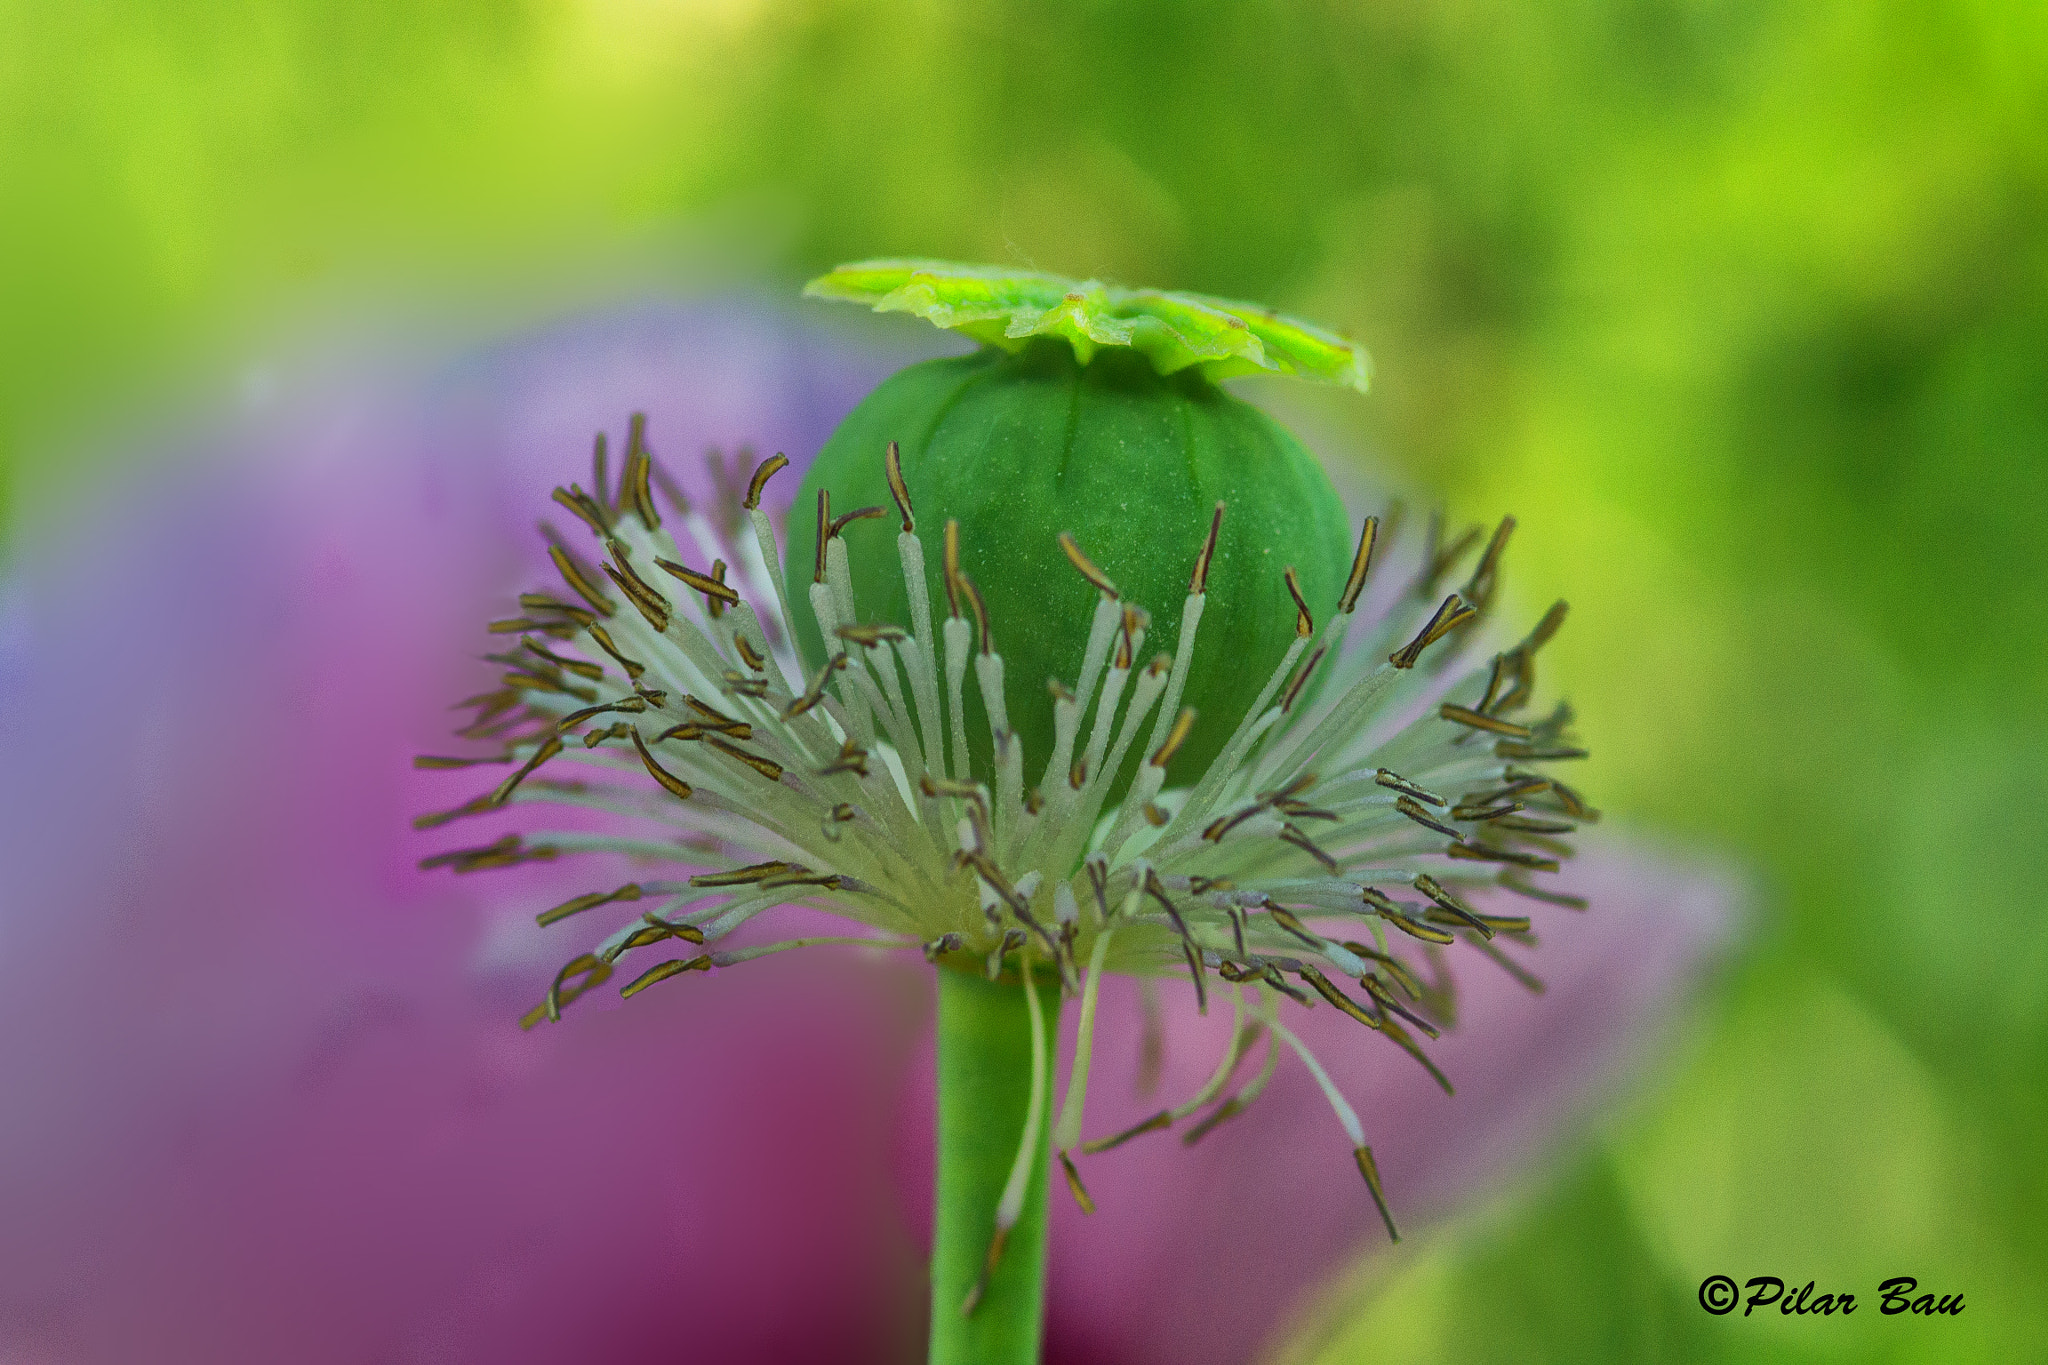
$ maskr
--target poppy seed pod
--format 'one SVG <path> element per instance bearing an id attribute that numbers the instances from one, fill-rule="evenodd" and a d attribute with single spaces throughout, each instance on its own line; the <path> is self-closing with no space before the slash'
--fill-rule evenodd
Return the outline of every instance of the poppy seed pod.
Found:
<path id="1" fill-rule="evenodd" d="M 1352 540 L 1342 505 L 1322 468 L 1292 435 L 1259 410 L 1225 392 L 1192 366 L 1166 375 L 1134 349 L 1106 348 L 1084 363 L 1064 339 L 1037 337 L 1013 352 L 990 345 L 971 355 L 915 364 L 881 384 L 835 431 L 802 484 L 791 525 L 790 592 L 800 599 L 817 566 L 817 505 L 826 496 L 827 529 L 843 512 L 891 503 L 882 453 L 896 442 L 907 486 L 959 524 L 958 555 L 1013 678 L 1010 720 L 1027 753 L 1053 748 L 1053 696 L 1045 683 L 1080 676 L 1085 638 L 1072 630 L 1098 591 L 1062 553 L 1064 534 L 1120 596 L 1152 612 L 1152 641 L 1171 657 L 1179 642 L 1178 611 L 1219 504 L 1226 508 L 1206 569 L 1205 649 L 1190 670 L 1182 700 L 1214 724 L 1197 725 L 1174 764 L 1176 773 L 1199 773 L 1208 765 L 1265 680 L 1265 662 L 1279 657 L 1296 636 L 1299 616 L 1284 574 L 1289 567 L 1313 617 L 1327 620 L 1343 586 Z M 845 532 L 855 595 L 883 621 L 910 619 L 895 538 L 879 525 Z M 941 564 L 930 564 L 927 573 L 933 616 L 976 608 L 948 601 Z M 811 628 L 800 641 L 808 663 L 824 663 L 824 642 Z M 985 771 L 989 755 L 977 751 L 974 766 Z"/>

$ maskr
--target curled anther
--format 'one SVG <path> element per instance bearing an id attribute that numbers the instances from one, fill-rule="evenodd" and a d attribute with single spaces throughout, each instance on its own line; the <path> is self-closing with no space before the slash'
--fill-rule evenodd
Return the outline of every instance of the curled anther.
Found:
<path id="1" fill-rule="evenodd" d="M 1122 597 L 1121 591 L 1111 579 L 1088 558 L 1070 532 L 1063 531 L 1058 534 L 1058 544 L 1074 568 L 1109 601 L 1116 601 Z"/>
<path id="2" fill-rule="evenodd" d="M 1182 948 L 1195 988 L 1199 1013 L 1207 1014 L 1206 973 L 1202 955 L 1195 943 L 1185 920 L 1166 892 L 1156 873 L 1147 867 L 1143 885 L 1144 891 L 1163 907 L 1181 940 Z"/>
<path id="3" fill-rule="evenodd" d="M 742 507 L 750 512 L 758 508 L 766 485 L 770 478 L 790 463 L 786 456 L 779 452 L 754 470 Z"/>
<path id="4" fill-rule="evenodd" d="M 1371 564 L 1373 552 L 1379 528 L 1379 517 L 1366 517 L 1363 524 L 1351 568 L 1338 607 L 1340 615 L 1348 615 L 1354 612 L 1357 601 L 1363 590 Z"/>
<path id="5" fill-rule="evenodd" d="M 962 949 L 965 941 L 962 934 L 955 932 L 948 932 L 922 944 L 923 954 L 928 963 L 936 963 L 940 956 Z"/>
<path id="6" fill-rule="evenodd" d="M 1205 594 L 1208 575 L 1211 567 L 1226 506 L 1225 501 L 1219 500 L 1215 505 L 1208 531 L 1191 573 L 1189 588 L 1189 596 L 1201 596 Z"/>
<path id="7" fill-rule="evenodd" d="M 612 972 L 611 966 L 593 954 L 583 953 L 572 959 L 558 971 L 540 1008 L 548 1022 L 559 1022 L 562 1008 L 609 979 Z M 574 984 L 570 984 L 572 977 L 577 978 Z"/>
<path id="8" fill-rule="evenodd" d="M 887 444 L 885 456 L 885 470 L 886 480 L 901 517 L 901 531 L 905 534 L 915 534 L 914 511 L 910 494 L 902 471 L 900 451 L 897 442 L 892 440 Z"/>
<path id="9" fill-rule="evenodd" d="M 1314 635 L 1314 623 L 1313 616 L 1300 588 L 1297 572 L 1294 566 L 1290 565 L 1284 569 L 1283 576 L 1286 587 L 1297 609 L 1296 631 L 1299 638 L 1306 638 Z"/>
<path id="10" fill-rule="evenodd" d="M 949 617 L 960 618 L 959 584 L 961 578 L 959 541 L 960 535 L 958 519 L 948 519 L 944 527 L 942 547 L 942 576 L 948 602 Z"/>
<path id="11" fill-rule="evenodd" d="M 886 510 L 879 506 L 868 506 L 840 515 L 832 520 L 828 528 L 828 536 L 835 537 L 840 536 L 847 526 L 856 521 L 883 518 Z"/>

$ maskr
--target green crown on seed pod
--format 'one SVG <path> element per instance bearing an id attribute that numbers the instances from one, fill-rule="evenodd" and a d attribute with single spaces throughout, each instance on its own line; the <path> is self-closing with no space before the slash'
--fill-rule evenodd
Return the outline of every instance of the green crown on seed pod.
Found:
<path id="1" fill-rule="evenodd" d="M 1278 373 L 1364 390 L 1370 373 L 1364 351 L 1337 335 L 1259 307 L 1192 294 L 1118 288 L 1039 273 L 896 259 L 844 265 L 808 284 L 805 294 L 916 314 L 983 344 L 975 354 L 914 364 L 884 382 L 834 431 L 807 473 L 791 518 L 787 572 L 792 598 L 803 600 L 817 561 L 819 492 L 834 514 L 893 506 L 883 455 L 893 441 L 919 510 L 958 523 L 959 565 L 979 589 L 994 643 L 1007 659 L 1009 717 L 1029 756 L 1050 753 L 1054 733 L 1049 680 L 1077 677 L 1083 644 L 1071 627 L 1097 592 L 1070 561 L 1062 535 L 1126 598 L 1153 613 L 1149 642 L 1171 657 L 1178 645 L 1180 607 L 1219 502 L 1226 507 L 1207 571 L 1204 641 L 1183 695 L 1200 719 L 1170 769 L 1175 776 L 1204 770 L 1296 635 L 1300 614 L 1285 577 L 1292 567 L 1303 602 L 1318 621 L 1335 608 L 1351 553 L 1351 533 L 1339 497 L 1315 458 L 1271 417 L 1216 386 L 1227 376 Z M 874 622 L 910 619 L 894 536 L 850 524 L 844 531 L 857 602 Z M 823 664 L 825 644 L 807 618 L 798 641 L 809 666 Z M 941 567 L 927 565 L 934 619 L 950 610 Z"/>

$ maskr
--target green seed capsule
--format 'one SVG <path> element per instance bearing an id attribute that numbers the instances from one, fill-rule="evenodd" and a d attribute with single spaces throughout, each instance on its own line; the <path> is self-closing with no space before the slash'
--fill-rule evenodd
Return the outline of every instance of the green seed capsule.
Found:
<path id="1" fill-rule="evenodd" d="M 940 322 L 945 286 L 1010 286 L 1013 296 L 955 326 L 992 344 L 969 356 L 915 364 L 884 382 L 836 430 L 808 472 L 791 519 L 787 571 L 791 595 L 802 601 L 816 573 L 818 493 L 826 492 L 833 516 L 871 505 L 891 510 L 889 519 L 852 522 L 842 531 L 863 622 L 910 622 L 884 451 L 897 442 L 905 486 L 923 525 L 958 521 L 960 566 L 985 603 L 991 646 L 1005 658 L 1008 714 L 1033 780 L 1054 746 L 1052 679 L 1073 686 L 1082 668 L 1086 625 L 1103 593 L 1076 568 L 1061 544 L 1062 532 L 1151 623 L 1134 668 L 1161 652 L 1173 658 L 1191 578 L 1219 501 L 1226 508 L 1207 573 L 1202 638 L 1182 699 L 1199 717 L 1168 775 L 1199 774 L 1226 742 L 1302 625 L 1284 576 L 1290 566 L 1316 623 L 1335 609 L 1350 557 L 1351 530 L 1330 480 L 1300 443 L 1264 413 L 1219 389 L 1210 376 L 1286 364 L 1249 365 L 1243 354 L 1204 355 L 1185 318 L 1198 306 L 1225 344 L 1242 346 L 1250 331 L 1221 305 L 1184 296 L 1138 296 L 1055 280 L 905 264 L 903 275 L 938 296 L 907 304 Z M 1346 382 L 1363 383 L 1362 360 L 1340 342 L 1260 313 L 1266 336 L 1342 350 Z M 934 621 L 949 612 L 941 565 L 926 564 Z M 799 646 L 813 669 L 826 659 L 825 644 L 806 618 Z M 874 300 L 880 291 L 831 289 L 836 277 L 873 266 L 835 271 L 811 291 Z M 1146 350 L 1116 336 L 1118 324 L 1150 339 Z M 1182 325 L 1162 341 L 1160 314 Z M 986 775 L 986 743 L 976 750 L 976 773 Z"/>

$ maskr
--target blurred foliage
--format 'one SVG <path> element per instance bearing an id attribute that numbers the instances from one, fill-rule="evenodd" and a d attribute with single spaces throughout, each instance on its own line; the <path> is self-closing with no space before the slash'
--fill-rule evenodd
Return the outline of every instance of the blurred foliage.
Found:
<path id="1" fill-rule="evenodd" d="M 1322 1358 L 1503 1359 L 2008 1360 L 2048 1339 L 2048 944 L 2039 921 L 2048 737 L 2048 9 L 1982 0 L 1380 0 L 1365 4 L 838 4 L 265 0 L 64 6 L 0 0 L 0 465 L 25 516 L 87 476 L 30 461 L 93 418 L 217 369 L 294 316 L 421 297 L 509 319 L 707 262 L 786 285 L 838 260 L 887 253 L 986 259 L 1269 301 L 1354 332 L 1375 351 L 1376 394 L 1296 409 L 1308 429 L 1342 430 L 1471 517 L 1518 513 L 1517 579 L 1575 603 L 1557 653 L 1596 749 L 1588 780 L 1617 813 L 1733 852 L 1758 889 L 1750 938 L 1656 1096 L 1522 1195 L 1346 1288 Z M 1708 1272 L 1873 1280 L 1904 1272 L 1969 1296 L 1954 1322 L 1706 1319 L 1690 1296 Z"/>

